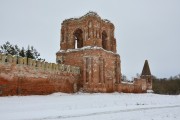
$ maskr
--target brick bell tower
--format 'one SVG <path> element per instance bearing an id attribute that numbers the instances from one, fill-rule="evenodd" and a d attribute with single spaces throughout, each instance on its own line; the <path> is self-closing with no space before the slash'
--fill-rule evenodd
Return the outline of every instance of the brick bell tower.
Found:
<path id="1" fill-rule="evenodd" d="M 56 57 L 57 63 L 62 63 L 80 67 L 81 71 L 81 75 L 77 85 L 78 89 L 82 89 L 83 91 L 92 92 L 111 92 L 116 91 L 116 86 L 121 83 L 120 56 L 116 52 L 116 40 L 114 37 L 114 25 L 109 21 L 101 18 L 97 13 L 93 12 L 88 12 L 87 14 L 79 18 L 73 18 L 62 21 L 60 36 L 61 34 L 60 46 L 60 50 L 56 53 Z"/>

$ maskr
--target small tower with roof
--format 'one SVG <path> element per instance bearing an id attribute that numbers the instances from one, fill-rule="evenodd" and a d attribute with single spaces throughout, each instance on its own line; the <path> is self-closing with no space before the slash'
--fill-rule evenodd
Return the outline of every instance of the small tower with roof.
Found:
<path id="1" fill-rule="evenodd" d="M 147 90 L 152 90 L 152 77 L 150 69 L 148 62 L 148 60 L 145 60 L 144 66 L 142 71 L 141 76 L 142 79 L 146 79 L 147 86 Z"/>

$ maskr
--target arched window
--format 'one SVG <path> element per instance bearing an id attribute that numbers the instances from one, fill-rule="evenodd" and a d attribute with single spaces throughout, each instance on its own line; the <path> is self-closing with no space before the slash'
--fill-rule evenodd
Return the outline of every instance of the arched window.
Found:
<path id="1" fill-rule="evenodd" d="M 106 49 L 107 39 L 107 35 L 106 31 L 103 31 L 102 34 L 102 45 L 103 49 Z"/>
<path id="2" fill-rule="evenodd" d="M 83 31 L 80 29 L 76 29 L 73 34 L 74 36 L 74 46 L 75 50 L 76 48 L 80 48 L 83 47 Z"/>

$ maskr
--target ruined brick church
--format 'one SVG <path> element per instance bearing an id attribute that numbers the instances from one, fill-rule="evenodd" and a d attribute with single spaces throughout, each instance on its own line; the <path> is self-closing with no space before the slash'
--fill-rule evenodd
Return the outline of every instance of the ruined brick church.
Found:
<path id="1" fill-rule="evenodd" d="M 135 78 L 132 83 L 121 81 L 121 62 L 119 54 L 117 54 L 116 49 L 116 40 L 114 36 L 114 25 L 108 20 L 102 19 L 96 12 L 90 12 L 85 15 L 79 18 L 73 18 L 62 21 L 60 35 L 61 36 L 60 43 L 60 50 L 56 54 L 56 63 L 50 63 L 39 61 L 34 60 L 29 58 L 0 54 L 0 96 L 7 95 L 19 95 L 42 94 L 49 94 L 55 92 L 64 92 L 71 93 L 79 91 L 86 92 L 119 92 L 140 93 L 145 92 L 152 89 L 152 79 L 150 70 L 147 59 L 145 62 L 140 78 Z"/>

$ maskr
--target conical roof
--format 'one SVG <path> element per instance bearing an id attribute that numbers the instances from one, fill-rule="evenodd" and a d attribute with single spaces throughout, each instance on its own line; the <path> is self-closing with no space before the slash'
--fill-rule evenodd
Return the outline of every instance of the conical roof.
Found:
<path id="1" fill-rule="evenodd" d="M 141 74 L 142 76 L 145 75 L 151 75 L 150 68 L 149 67 L 148 60 L 145 60 L 144 66 Z"/>

